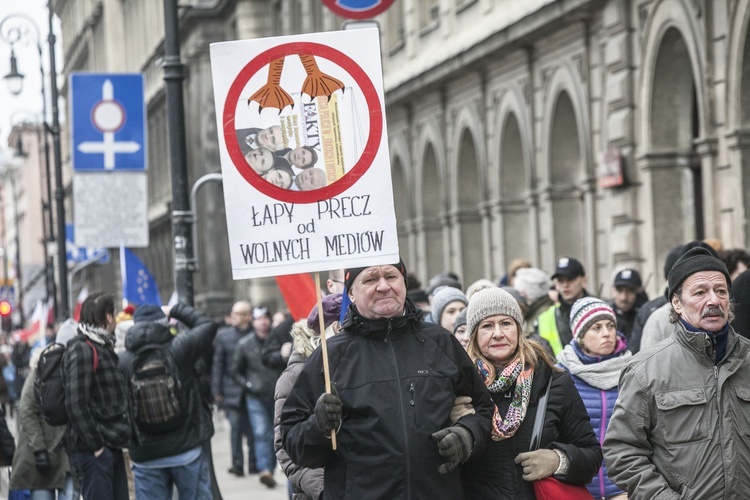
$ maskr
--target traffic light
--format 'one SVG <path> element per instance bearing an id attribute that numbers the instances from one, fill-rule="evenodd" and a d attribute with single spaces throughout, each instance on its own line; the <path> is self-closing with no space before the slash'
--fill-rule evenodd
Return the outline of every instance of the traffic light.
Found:
<path id="1" fill-rule="evenodd" d="M 7 300 L 0 300 L 0 322 L 2 326 L 2 330 L 7 333 L 10 333 L 12 330 L 12 324 L 11 315 L 13 311 L 12 304 Z"/>

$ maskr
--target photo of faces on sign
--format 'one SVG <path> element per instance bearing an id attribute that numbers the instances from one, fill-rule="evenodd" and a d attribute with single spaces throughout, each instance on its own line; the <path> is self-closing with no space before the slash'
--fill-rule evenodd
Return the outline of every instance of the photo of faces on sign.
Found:
<path id="1" fill-rule="evenodd" d="M 247 162 L 254 171 L 268 182 L 283 189 L 305 191 L 319 189 L 327 184 L 326 173 L 323 169 L 315 166 L 318 162 L 319 152 L 312 146 L 285 147 L 285 136 L 280 125 L 274 125 L 263 129 L 257 128 L 237 129 L 237 136 L 240 147 Z"/>

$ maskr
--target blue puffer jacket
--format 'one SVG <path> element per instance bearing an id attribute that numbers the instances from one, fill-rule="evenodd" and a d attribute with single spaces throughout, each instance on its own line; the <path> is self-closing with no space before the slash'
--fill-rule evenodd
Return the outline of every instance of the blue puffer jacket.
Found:
<path id="1" fill-rule="evenodd" d="M 587 410 L 592 426 L 600 444 L 604 441 L 606 430 L 618 396 L 619 391 L 617 386 L 607 390 L 602 390 L 594 387 L 577 376 L 571 376 Z M 603 461 L 601 468 L 592 481 L 586 486 L 594 498 L 599 499 L 609 498 L 624 492 L 609 479 L 607 472 L 606 465 Z M 618 332 L 618 346 L 611 355 L 603 357 L 592 357 L 584 353 L 574 340 L 570 344 L 583 364 L 592 364 L 614 358 L 622 355 L 626 349 L 624 336 Z M 565 366 L 561 365 L 564 369 L 568 370 Z"/>

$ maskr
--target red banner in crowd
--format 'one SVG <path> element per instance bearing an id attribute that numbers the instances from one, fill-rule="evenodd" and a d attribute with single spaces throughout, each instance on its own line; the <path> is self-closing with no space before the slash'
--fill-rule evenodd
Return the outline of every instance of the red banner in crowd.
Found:
<path id="1" fill-rule="evenodd" d="M 308 273 L 276 276 L 276 281 L 278 286 L 290 312 L 294 320 L 297 321 L 307 317 L 311 310 L 316 304 L 316 293 L 314 281 Z"/>

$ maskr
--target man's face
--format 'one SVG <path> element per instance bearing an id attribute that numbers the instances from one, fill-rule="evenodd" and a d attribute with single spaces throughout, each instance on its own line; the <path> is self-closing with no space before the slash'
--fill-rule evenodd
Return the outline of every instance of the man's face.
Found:
<path id="1" fill-rule="evenodd" d="M 583 296 L 583 291 L 586 284 L 586 280 L 585 276 L 579 276 L 572 278 L 564 276 L 559 276 L 554 279 L 555 286 L 560 295 L 561 299 L 568 303 L 571 303 Z"/>
<path id="2" fill-rule="evenodd" d="M 232 308 L 231 315 L 231 324 L 241 330 L 247 329 L 251 322 L 251 307 L 249 303 L 243 302 L 234 304 Z"/>
<path id="3" fill-rule="evenodd" d="M 263 338 L 267 337 L 271 327 L 271 319 L 267 314 L 263 314 L 253 319 L 253 328 L 255 332 L 259 337 Z"/>
<path id="4" fill-rule="evenodd" d="M 727 324 L 729 317 L 729 291 L 725 276 L 719 271 L 700 271 L 689 276 L 683 283 L 681 298 L 674 294 L 671 300 L 675 312 L 684 320 L 691 325 L 703 331 L 710 332 L 716 332 L 720 330 Z"/>
<path id="5" fill-rule="evenodd" d="M 395 266 L 389 265 L 373 266 L 362 271 L 355 279 L 349 294 L 352 303 L 356 305 L 358 310 L 362 316 L 369 319 L 380 318 L 390 318 L 398 316 L 403 313 L 406 296 L 406 286 L 403 276 Z"/>
<path id="6" fill-rule="evenodd" d="M 292 181 L 291 175 L 285 170 L 277 169 L 272 169 L 262 176 L 268 182 L 274 185 L 283 189 L 288 189 L 291 187 Z"/>
<path id="7" fill-rule="evenodd" d="M 616 286 L 618 287 L 613 287 L 612 296 L 616 307 L 623 312 L 629 312 L 634 307 L 637 297 L 637 290 L 633 288 L 625 286 Z"/>
<path id="8" fill-rule="evenodd" d="M 307 167 L 312 166 L 313 158 L 311 151 L 309 149 L 301 147 L 297 147 L 290 152 L 288 157 L 291 164 L 301 169 Z"/>
<path id="9" fill-rule="evenodd" d="M 284 148 L 283 141 L 282 131 L 280 126 L 272 126 L 263 130 L 262 130 L 257 133 L 256 141 L 260 147 L 266 148 L 271 151 L 277 151 Z"/>
<path id="10" fill-rule="evenodd" d="M 274 157 L 272 152 L 265 148 L 260 148 L 256 149 L 252 149 L 245 154 L 245 158 L 253 170 L 259 174 L 262 175 L 270 170 L 274 163 Z"/>
<path id="11" fill-rule="evenodd" d="M 295 181 L 299 189 L 303 191 L 318 189 L 326 185 L 326 174 L 321 168 L 309 168 L 302 171 L 296 176 Z"/>

